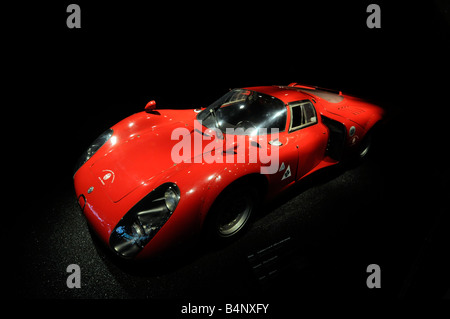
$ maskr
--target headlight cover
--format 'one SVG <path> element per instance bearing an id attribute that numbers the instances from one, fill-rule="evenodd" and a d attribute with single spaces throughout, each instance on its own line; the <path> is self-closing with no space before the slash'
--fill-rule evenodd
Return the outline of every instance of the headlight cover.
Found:
<path id="1" fill-rule="evenodd" d="M 125 215 L 119 222 L 111 233 L 109 241 L 110 246 L 119 256 L 129 259 L 137 255 L 144 247 L 156 234 L 168 220 L 176 208 L 180 198 L 180 192 L 176 184 L 172 183 L 164 183 L 152 191 L 132 208 Z"/>
<path id="2" fill-rule="evenodd" d="M 171 187 L 170 187 L 165 191 L 164 195 L 165 203 L 166 207 L 171 211 L 175 211 L 173 210 L 175 209 L 177 204 L 178 204 L 179 196 L 176 191 Z"/>
<path id="3" fill-rule="evenodd" d="M 99 136 L 93 142 L 87 149 L 80 157 L 75 168 L 75 172 L 95 154 L 111 137 L 113 135 L 113 131 L 112 129 L 108 129 Z"/>

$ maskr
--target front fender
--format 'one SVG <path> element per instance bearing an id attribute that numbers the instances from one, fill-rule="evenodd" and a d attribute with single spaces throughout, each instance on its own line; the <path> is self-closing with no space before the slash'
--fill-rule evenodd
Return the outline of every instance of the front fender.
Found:
<path id="1" fill-rule="evenodd" d="M 259 166 L 256 164 L 242 164 L 216 163 L 212 164 L 200 163 L 195 163 L 187 164 L 183 163 L 178 165 L 183 167 L 172 174 L 166 176 L 158 181 L 159 184 L 169 181 L 175 183 L 180 190 L 180 200 L 175 211 L 166 223 L 155 236 L 143 249 L 137 256 L 138 259 L 153 256 L 190 238 L 194 235 L 199 233 L 205 221 L 207 215 L 212 205 L 222 191 L 233 182 L 247 175 L 259 172 Z"/>

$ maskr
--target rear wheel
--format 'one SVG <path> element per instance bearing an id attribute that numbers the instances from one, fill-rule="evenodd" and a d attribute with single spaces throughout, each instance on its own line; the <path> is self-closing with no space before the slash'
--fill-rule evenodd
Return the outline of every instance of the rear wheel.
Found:
<path id="1" fill-rule="evenodd" d="M 371 155 L 373 151 L 374 147 L 374 137 L 378 136 L 376 133 L 375 135 L 373 127 L 369 132 L 367 132 L 363 138 L 359 143 L 359 144 L 352 149 L 349 150 L 344 159 L 347 164 L 351 165 L 358 165 L 366 161 Z"/>
<path id="2" fill-rule="evenodd" d="M 216 228 L 217 232 L 220 237 L 230 237 L 238 233 L 246 224 L 250 216 L 253 209 L 253 203 L 249 195 L 240 195 L 235 198 L 230 198 L 229 197 L 230 201 L 225 201 L 228 203 L 229 207 L 223 207 L 218 211 L 218 215 L 216 221 Z"/>
<path id="3" fill-rule="evenodd" d="M 366 135 L 359 146 L 357 155 L 359 160 L 361 160 L 365 159 L 368 155 L 370 151 L 372 143 L 372 136 L 371 132 L 370 132 L 366 134 Z"/>
<path id="4" fill-rule="evenodd" d="M 240 235 L 248 226 L 252 215 L 256 209 L 257 197 L 257 191 L 246 183 L 240 183 L 235 185 L 231 185 L 221 193 L 212 207 L 205 225 L 207 234 L 210 239 L 221 242 L 225 242 L 233 239 Z"/>

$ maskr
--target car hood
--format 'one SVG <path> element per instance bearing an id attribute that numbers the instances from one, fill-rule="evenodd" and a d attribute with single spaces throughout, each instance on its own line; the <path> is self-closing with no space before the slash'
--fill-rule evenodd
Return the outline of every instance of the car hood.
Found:
<path id="1" fill-rule="evenodd" d="M 184 134 L 192 134 L 194 128 L 181 121 L 176 121 L 155 125 L 145 125 L 141 119 L 129 119 L 113 127 L 114 133 L 110 140 L 110 147 L 105 149 L 103 156 L 99 156 L 95 162 L 90 167 L 91 172 L 101 185 L 110 199 L 114 202 L 118 202 L 135 189 L 140 186 L 176 165 L 171 158 L 171 151 L 173 147 L 180 140 L 171 140 L 171 134 L 177 128 L 185 127 Z"/>

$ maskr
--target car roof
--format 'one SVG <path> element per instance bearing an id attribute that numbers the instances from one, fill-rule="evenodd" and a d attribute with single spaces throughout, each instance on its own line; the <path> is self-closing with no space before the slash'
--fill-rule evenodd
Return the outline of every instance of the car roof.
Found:
<path id="1" fill-rule="evenodd" d="M 296 90 L 292 90 L 281 86 L 257 86 L 255 87 L 248 87 L 244 88 L 247 89 L 266 94 L 273 96 L 281 100 L 285 103 L 289 103 L 289 102 L 301 100 L 310 98 L 309 95 L 302 92 Z"/>
<path id="2" fill-rule="evenodd" d="M 330 103 L 339 103 L 343 101 L 344 97 L 343 95 L 334 92 L 330 90 L 298 85 L 280 86 L 272 85 L 274 86 L 267 86 L 247 87 L 247 89 L 270 95 L 275 97 L 281 100 L 286 103 L 299 100 L 315 98 L 322 99 Z"/>

